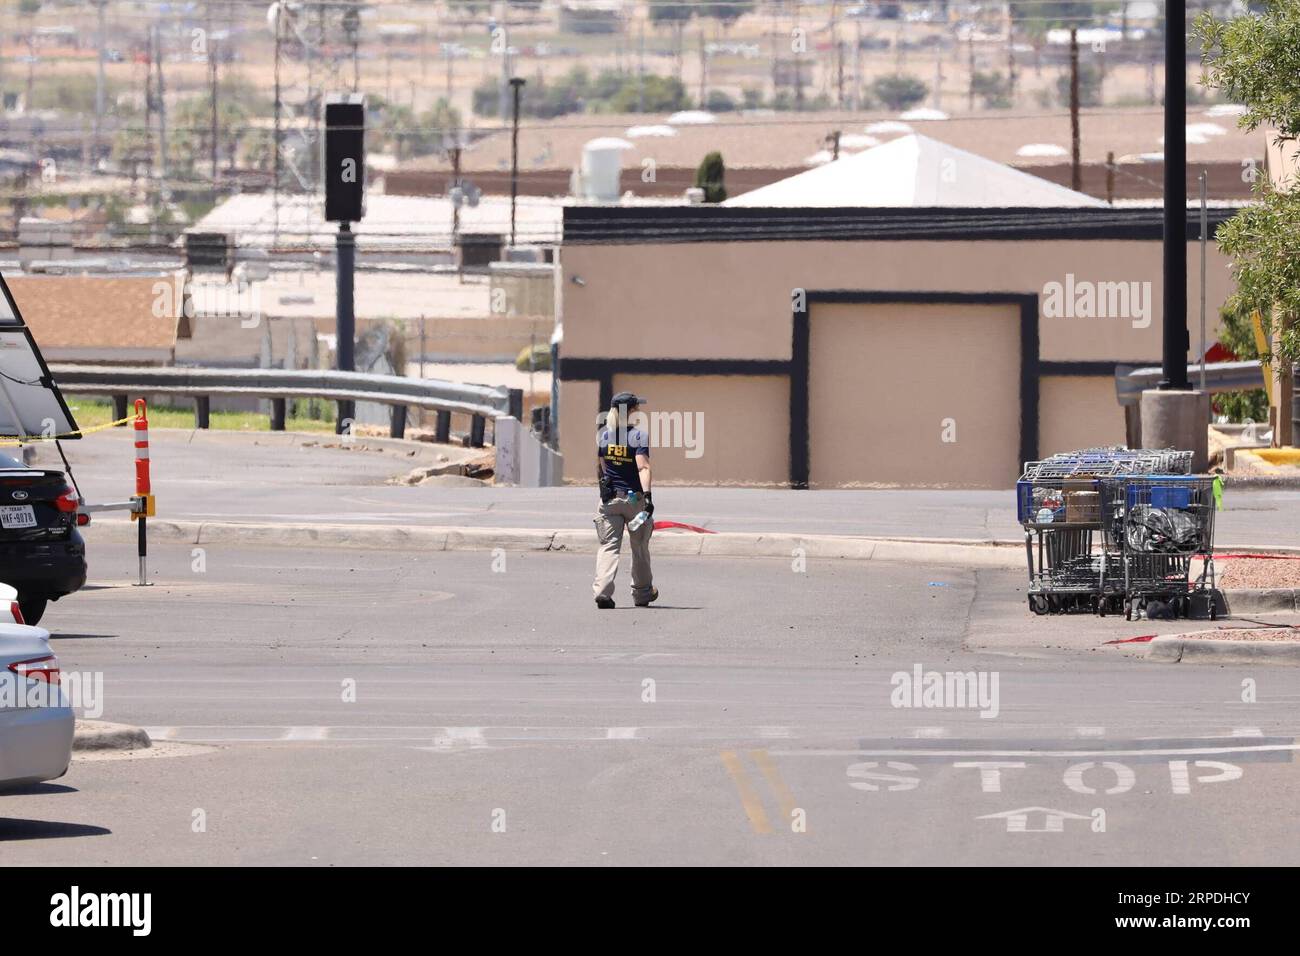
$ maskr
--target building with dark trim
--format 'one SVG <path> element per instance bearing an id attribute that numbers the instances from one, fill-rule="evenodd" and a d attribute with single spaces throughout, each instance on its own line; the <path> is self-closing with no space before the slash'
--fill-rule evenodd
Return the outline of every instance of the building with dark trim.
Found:
<path id="1" fill-rule="evenodd" d="M 649 410 L 695 416 L 703 435 L 690 452 L 667 441 L 654 451 L 656 481 L 808 487 L 897 486 L 1011 487 L 1023 461 L 1073 447 L 1125 442 L 1125 420 L 1113 390 L 1115 365 L 1160 364 L 1161 212 L 1158 208 L 884 208 L 602 207 L 566 207 L 560 263 L 559 435 L 568 480 L 589 481 L 595 414 L 621 389 L 649 396 Z M 1232 278 L 1211 237 L 1206 278 L 1211 343 Z M 1199 302 L 1198 216 L 1189 215 L 1189 303 Z M 1211 233 L 1232 211 L 1213 209 Z"/>

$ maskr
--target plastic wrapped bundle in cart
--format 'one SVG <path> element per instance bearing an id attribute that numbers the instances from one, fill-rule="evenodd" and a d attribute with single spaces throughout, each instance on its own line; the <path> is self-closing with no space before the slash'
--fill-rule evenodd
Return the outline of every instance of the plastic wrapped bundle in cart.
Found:
<path id="1" fill-rule="evenodd" d="M 1122 578 L 1126 612 L 1130 617 L 1154 601 L 1163 602 L 1181 616 L 1187 614 L 1190 596 L 1196 591 L 1209 591 L 1209 616 L 1215 618 L 1213 540 L 1216 501 L 1213 476 L 1169 475 L 1133 475 L 1100 481 L 1103 551 L 1119 555 L 1118 565 L 1105 568 L 1105 575 Z M 1193 557 L 1202 557 L 1203 565 L 1198 579 L 1191 581 Z"/>

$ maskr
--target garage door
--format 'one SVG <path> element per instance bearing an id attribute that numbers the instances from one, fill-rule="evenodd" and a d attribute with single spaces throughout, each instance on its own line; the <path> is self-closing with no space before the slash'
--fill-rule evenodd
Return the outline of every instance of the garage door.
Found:
<path id="1" fill-rule="evenodd" d="M 846 304 L 814 304 L 810 310 L 809 396 L 810 484 L 815 488 L 885 485 L 1012 488 L 1019 469 L 1020 369 L 1019 310 L 1014 304 Z"/>

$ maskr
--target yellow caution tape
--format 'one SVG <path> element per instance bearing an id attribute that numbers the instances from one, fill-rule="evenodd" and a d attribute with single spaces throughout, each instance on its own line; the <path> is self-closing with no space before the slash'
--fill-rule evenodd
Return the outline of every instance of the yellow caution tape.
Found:
<path id="1" fill-rule="evenodd" d="M 71 438 L 75 436 L 83 436 L 111 428 L 120 426 L 136 420 L 136 416 L 132 415 L 121 419 L 92 427 L 55 435 L 17 436 L 0 442 L 0 447 L 12 447 L 39 441 L 50 441 Z"/>

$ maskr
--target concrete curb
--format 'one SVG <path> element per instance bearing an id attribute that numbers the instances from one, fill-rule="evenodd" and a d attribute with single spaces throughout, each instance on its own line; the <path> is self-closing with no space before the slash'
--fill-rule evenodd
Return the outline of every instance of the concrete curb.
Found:
<path id="1" fill-rule="evenodd" d="M 146 749 L 152 746 L 150 736 L 141 728 L 127 725 L 94 720 L 79 720 L 75 722 L 73 751 L 124 750 Z"/>
<path id="2" fill-rule="evenodd" d="M 201 546 L 227 544 L 266 546 L 349 548 L 359 550 L 481 551 L 499 548 L 509 551 L 549 551 L 594 554 L 596 541 L 593 530 L 450 527 L 394 527 L 390 526 L 169 521 L 154 518 L 147 525 L 151 541 Z M 801 548 L 805 557 L 937 564 L 957 567 L 1025 569 L 1024 546 L 988 542 L 947 540 L 886 539 L 851 536 L 721 532 L 714 535 L 661 530 L 654 538 L 655 554 L 678 556 L 689 555 L 792 558 Z M 130 521 L 101 520 L 88 527 L 89 539 L 133 543 L 137 532 Z"/>
<path id="3" fill-rule="evenodd" d="M 1155 638 L 1149 645 L 1147 659 L 1164 663 L 1223 663 L 1300 665 L 1300 641 L 1277 642 L 1273 641 L 1252 642 L 1190 637 L 1186 635 L 1166 635 Z M 1198 633 L 1214 633 L 1212 630 Z"/>
<path id="4" fill-rule="evenodd" d="M 1276 589 L 1240 589 L 1222 592 L 1231 614 L 1273 612 L 1292 612 L 1300 610 L 1300 591 L 1293 589 L 1278 588 Z"/>

